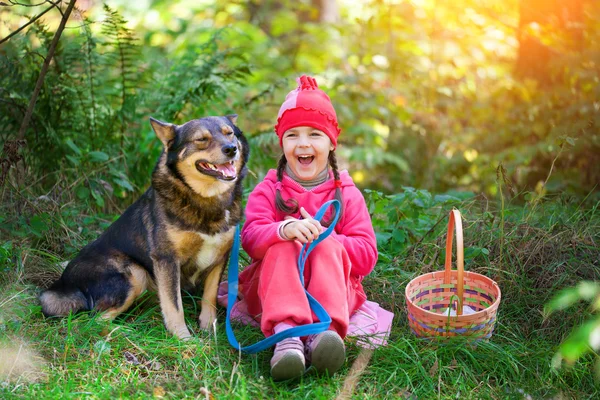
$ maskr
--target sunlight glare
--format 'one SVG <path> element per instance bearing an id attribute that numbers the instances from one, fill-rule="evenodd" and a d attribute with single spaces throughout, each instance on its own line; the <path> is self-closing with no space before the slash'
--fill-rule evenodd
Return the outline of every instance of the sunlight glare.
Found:
<path id="1" fill-rule="evenodd" d="M 359 170 L 352 173 L 352 178 L 355 183 L 360 183 L 364 181 L 365 180 L 365 176 L 364 172 Z"/>
<path id="2" fill-rule="evenodd" d="M 473 149 L 467 149 L 469 150 L 465 150 L 463 154 L 464 158 L 469 162 L 472 162 L 477 158 L 478 154 L 477 150 Z"/>

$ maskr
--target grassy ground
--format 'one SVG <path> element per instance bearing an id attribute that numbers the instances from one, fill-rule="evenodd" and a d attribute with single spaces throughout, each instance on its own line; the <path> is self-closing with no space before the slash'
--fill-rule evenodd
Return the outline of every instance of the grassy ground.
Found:
<path id="1" fill-rule="evenodd" d="M 0 274 L 0 398 L 210 398 L 487 398 L 599 398 L 600 383 L 594 380 L 593 367 L 597 355 L 589 355 L 573 365 L 559 369 L 550 368 L 557 346 L 571 330 L 592 314 L 585 303 L 543 319 L 542 308 L 559 288 L 600 277 L 600 212 L 597 204 L 583 208 L 557 199 L 540 204 L 535 209 L 507 205 L 503 212 L 491 204 L 477 199 L 464 202 L 459 207 L 465 216 L 465 247 L 488 249 L 467 259 L 467 269 L 488 275 L 499 283 L 503 294 L 493 339 L 473 347 L 460 343 L 433 345 L 413 337 L 408 328 L 403 292 L 407 283 L 418 274 L 441 269 L 444 221 L 417 245 L 398 252 L 382 246 L 382 261 L 364 282 L 368 295 L 396 314 L 389 345 L 368 354 L 349 339 L 347 364 L 333 377 L 320 377 L 310 373 L 297 382 L 274 383 L 269 377 L 269 352 L 241 356 L 229 347 L 225 334 L 223 309 L 215 333 L 199 332 L 196 324 L 198 313 L 193 297 L 185 296 L 186 319 L 197 338 L 184 344 L 166 333 L 155 294 L 147 294 L 126 313 L 110 324 L 89 313 L 50 321 L 42 316 L 36 295 L 58 272 L 56 264 L 70 258 L 81 245 L 98 234 L 113 216 L 86 211 L 76 200 L 66 204 L 17 192 L 4 193 L 1 216 Z M 244 344 L 260 339 L 256 329 L 236 327 L 238 338 Z M 361 374 L 355 360 L 368 361 Z M 32 223 L 32 215 L 41 216 Z"/>

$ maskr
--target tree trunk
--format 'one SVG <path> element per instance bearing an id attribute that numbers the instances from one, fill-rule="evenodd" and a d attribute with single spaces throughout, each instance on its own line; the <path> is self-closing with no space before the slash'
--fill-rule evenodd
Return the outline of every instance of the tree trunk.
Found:
<path id="1" fill-rule="evenodd" d="M 553 59 L 560 57 L 567 51 L 581 51 L 583 47 L 583 5 L 586 0 L 520 0 L 520 18 L 518 32 L 519 49 L 516 65 L 516 74 L 523 78 L 532 78 L 543 84 L 551 83 L 553 80 L 549 66 Z M 550 40 L 548 44 L 543 43 L 544 39 L 551 39 L 555 34 L 560 40 Z"/>
<path id="2" fill-rule="evenodd" d="M 336 0 L 321 0 L 317 2 L 319 7 L 320 13 L 319 21 L 322 23 L 337 23 L 340 21 L 340 17 L 338 5 Z"/>

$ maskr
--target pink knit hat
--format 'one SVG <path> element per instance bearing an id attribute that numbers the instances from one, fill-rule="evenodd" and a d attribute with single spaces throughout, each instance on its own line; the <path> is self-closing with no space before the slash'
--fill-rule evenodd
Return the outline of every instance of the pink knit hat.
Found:
<path id="1" fill-rule="evenodd" d="M 275 131 L 279 138 L 280 146 L 282 146 L 283 133 L 292 128 L 300 126 L 309 126 L 323 131 L 330 139 L 335 149 L 337 145 L 337 138 L 340 133 L 335 110 L 328 95 L 318 87 L 316 80 L 308 76 L 304 75 L 297 79 L 299 85 L 296 89 L 289 92 L 279 111 L 277 123 L 275 126 Z"/>

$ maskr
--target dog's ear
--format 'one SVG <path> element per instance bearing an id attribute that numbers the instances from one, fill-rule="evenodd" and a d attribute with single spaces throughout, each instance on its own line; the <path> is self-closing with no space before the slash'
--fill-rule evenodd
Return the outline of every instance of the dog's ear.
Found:
<path id="1" fill-rule="evenodd" d="M 229 114 L 231 115 L 226 115 L 226 119 L 227 118 L 235 125 L 237 121 L 238 115 L 236 114 Z"/>
<path id="2" fill-rule="evenodd" d="M 165 147 L 165 148 L 169 146 L 170 142 L 175 138 L 175 124 L 166 123 L 150 117 L 150 121 L 151 125 L 157 136 L 161 141 Z"/>

